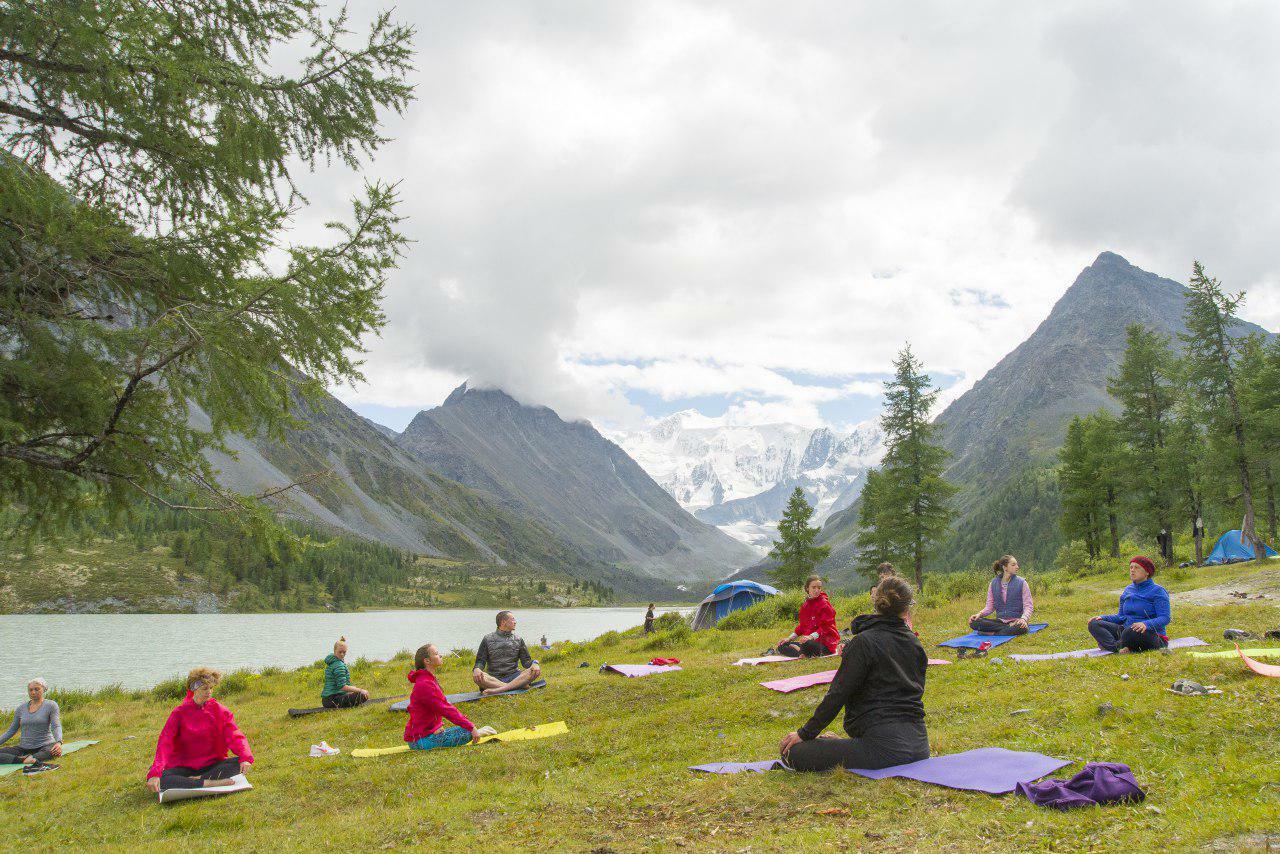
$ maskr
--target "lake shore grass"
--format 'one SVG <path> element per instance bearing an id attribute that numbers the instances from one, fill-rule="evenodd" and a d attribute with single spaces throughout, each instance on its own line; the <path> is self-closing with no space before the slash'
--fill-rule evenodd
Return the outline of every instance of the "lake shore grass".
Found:
<path id="1" fill-rule="evenodd" d="M 115 690 L 61 695 L 66 740 L 99 739 L 101 744 L 64 758 L 53 774 L 0 778 L 0 796 L 9 844 L 45 847 L 287 850 L 476 849 L 602 851 L 711 850 L 1193 850 L 1217 841 L 1225 851 L 1245 847 L 1250 834 L 1280 834 L 1280 766 L 1273 758 L 1280 718 L 1279 681 L 1254 676 L 1236 659 L 1195 659 L 1185 652 L 1018 664 L 1007 655 L 1090 647 L 1085 621 L 1093 614 L 1111 612 L 1125 577 L 1118 572 L 1032 583 L 1044 632 L 1015 640 L 983 659 L 930 668 L 925 698 L 934 755 L 987 746 L 1034 750 L 1071 760 L 1127 762 L 1148 792 L 1147 803 L 1059 813 L 1035 807 L 1023 799 L 953 791 L 910 781 L 872 781 L 844 774 L 695 775 L 686 766 L 714 761 L 773 759 L 780 737 L 804 722 L 822 695 L 819 687 L 784 696 L 759 687 L 762 680 L 827 669 L 832 662 L 801 662 L 751 668 L 729 666 L 739 657 L 757 655 L 791 629 L 769 602 L 737 629 L 693 633 L 681 625 L 644 638 L 636 630 L 609 633 L 588 644 L 560 644 L 542 660 L 551 687 L 516 698 L 487 700 L 461 707 L 473 721 L 501 729 L 565 720 L 569 734 L 540 741 L 354 760 L 353 748 L 400 745 L 405 717 L 379 706 L 289 719 L 286 708 L 317 705 L 322 672 L 316 667 L 233 674 L 217 693 L 235 713 L 256 754 L 252 792 L 161 808 L 142 785 L 158 732 L 182 685 L 171 682 L 144 693 Z M 1274 599 L 1217 607 L 1176 606 L 1171 636 L 1197 636 L 1224 650 L 1223 627 L 1275 628 L 1280 618 Z M 926 648 L 964 631 L 966 616 L 982 604 L 980 593 L 919 607 L 915 622 Z M 378 695 L 406 692 L 404 655 L 387 662 L 356 661 L 352 678 Z M 656 655 L 679 657 L 684 670 L 640 679 L 601 675 L 599 664 L 644 662 Z M 1164 577 L 1172 591 L 1193 589 L 1257 571 L 1238 566 L 1181 570 Z M 441 679 L 447 692 L 469 690 L 469 656 L 450 656 Z M 1180 676 L 1219 686 L 1221 696 L 1181 697 L 1164 690 Z M 841 624 L 868 606 L 865 596 L 835 600 Z M 343 750 L 338 758 L 308 759 L 308 746 L 323 739 Z M 91 667 L 96 650 L 67 650 Z M 10 650 L 7 666 L 21 666 L 21 651 Z M 432 640 L 406 637 L 406 647 Z"/>

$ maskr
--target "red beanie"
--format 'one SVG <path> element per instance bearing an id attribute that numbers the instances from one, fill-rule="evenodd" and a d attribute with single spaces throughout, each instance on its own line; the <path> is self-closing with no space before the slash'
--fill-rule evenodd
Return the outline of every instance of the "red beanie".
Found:
<path id="1" fill-rule="evenodd" d="M 1136 563 L 1143 567 L 1147 574 L 1148 578 L 1153 577 L 1156 573 L 1156 566 L 1152 560 L 1141 555 L 1131 558 L 1130 563 Z"/>

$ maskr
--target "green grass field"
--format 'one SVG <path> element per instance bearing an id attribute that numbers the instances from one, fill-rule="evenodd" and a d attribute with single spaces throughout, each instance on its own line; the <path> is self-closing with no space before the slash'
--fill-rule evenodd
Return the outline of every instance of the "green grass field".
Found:
<path id="1" fill-rule="evenodd" d="M 462 707 L 473 721 L 502 729 L 565 719 L 570 734 L 548 740 L 365 759 L 350 758 L 353 748 L 400 744 L 405 718 L 380 706 L 289 719 L 286 707 L 317 705 L 321 674 L 316 668 L 233 677 L 218 695 L 234 710 L 257 755 L 253 792 L 161 808 L 142 785 L 157 733 L 174 701 L 156 697 L 176 687 L 132 695 L 117 691 L 63 696 L 66 739 L 97 738 L 103 743 L 65 758 L 57 773 L 0 779 L 6 846 L 279 850 L 486 849 L 602 851 L 667 850 L 1190 850 L 1212 843 L 1233 851 L 1280 832 L 1280 763 L 1275 762 L 1280 682 L 1255 676 L 1234 659 L 1196 660 L 1184 652 L 1025 664 L 1009 662 L 1007 654 L 1079 649 L 1092 645 L 1083 624 L 1091 614 L 1111 612 L 1126 576 L 1120 572 L 1034 584 L 1038 617 L 1051 628 L 1001 647 L 1004 664 L 982 659 L 930 668 L 925 699 L 934 754 L 991 746 L 1039 751 L 1074 761 L 1105 760 L 1129 763 L 1149 794 L 1146 803 L 1056 814 L 1015 797 L 958 792 L 909 781 L 870 781 L 844 773 L 716 776 L 690 773 L 686 766 L 710 761 L 772 759 L 781 736 L 803 723 L 822 694 L 820 687 L 782 696 L 756 683 L 831 666 L 825 661 L 742 668 L 728 666 L 738 657 L 758 654 L 791 627 L 765 612 L 735 622 L 769 627 L 689 633 L 683 626 L 645 639 L 631 632 L 559 647 L 544 659 L 549 689 Z M 1175 608 L 1171 636 L 1197 635 L 1221 650 L 1226 625 L 1262 630 L 1280 624 L 1280 611 L 1270 599 L 1240 605 Z M 930 653 L 937 642 L 960 633 L 982 597 L 971 595 L 917 610 L 916 625 Z M 379 694 L 405 692 L 406 657 L 383 663 L 358 662 L 353 677 Z M 680 657 L 684 670 L 633 681 L 596 672 L 602 662 L 644 662 L 655 655 Z M 1171 590 L 1188 590 L 1251 572 L 1238 566 L 1170 573 Z M 1164 690 L 1181 675 L 1221 687 L 1222 696 L 1182 698 Z M 447 691 L 467 690 L 469 660 L 453 657 L 442 680 Z M 308 745 L 323 739 L 343 750 L 341 757 L 310 759 Z M 860 597 L 836 602 L 842 625 L 867 603 Z M 6 666 L 21 666 L 21 652 L 10 650 Z M 94 651 L 71 651 L 92 667 Z M 406 648 L 432 640 L 405 637 Z"/>

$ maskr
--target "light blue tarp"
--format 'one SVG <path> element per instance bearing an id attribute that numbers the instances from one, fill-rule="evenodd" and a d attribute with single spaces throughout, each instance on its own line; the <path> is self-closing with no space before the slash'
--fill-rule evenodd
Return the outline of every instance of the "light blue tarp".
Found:
<path id="1" fill-rule="evenodd" d="M 748 580 L 725 582 L 718 586 L 701 603 L 693 625 L 695 630 L 709 628 L 729 613 L 747 608 L 769 596 L 778 595 L 779 591 L 771 586 Z"/>
<path id="2" fill-rule="evenodd" d="M 1222 535 L 1205 561 L 1206 565 L 1215 565 L 1243 560 L 1251 560 L 1255 557 L 1253 549 L 1243 541 L 1241 530 L 1231 530 Z M 1263 545 L 1267 556 L 1277 556 L 1277 552 L 1268 546 Z"/>

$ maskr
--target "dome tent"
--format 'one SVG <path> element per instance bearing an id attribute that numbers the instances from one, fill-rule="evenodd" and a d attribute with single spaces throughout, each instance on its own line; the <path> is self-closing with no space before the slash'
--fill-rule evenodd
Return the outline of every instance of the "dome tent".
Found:
<path id="1" fill-rule="evenodd" d="M 693 624 L 695 630 L 710 628 L 726 615 L 735 611 L 746 609 L 769 596 L 779 595 L 779 591 L 771 586 L 748 580 L 738 580 L 724 583 L 716 587 L 701 603 Z"/>
<path id="2" fill-rule="evenodd" d="M 1248 545 L 1244 543 L 1241 531 L 1237 529 L 1228 531 L 1219 538 L 1210 554 L 1205 560 L 1205 565 L 1217 565 L 1255 559 L 1254 550 Z M 1277 551 L 1263 544 L 1265 554 L 1269 557 L 1277 556 Z"/>

